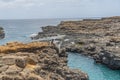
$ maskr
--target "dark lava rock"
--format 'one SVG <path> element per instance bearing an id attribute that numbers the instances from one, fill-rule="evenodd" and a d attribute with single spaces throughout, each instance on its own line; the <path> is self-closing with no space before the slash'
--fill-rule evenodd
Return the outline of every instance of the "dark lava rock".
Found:
<path id="1" fill-rule="evenodd" d="M 0 39 L 3 39 L 5 36 L 4 30 L 1 26 L 0 28 Z"/>
<path id="2" fill-rule="evenodd" d="M 97 63 L 98 61 L 106 65 L 110 68 L 116 70 L 116 69 L 120 69 L 120 57 L 118 56 L 116 56 L 115 57 L 114 52 L 105 51 L 101 51 L 98 55 L 94 57 L 94 59 Z"/>

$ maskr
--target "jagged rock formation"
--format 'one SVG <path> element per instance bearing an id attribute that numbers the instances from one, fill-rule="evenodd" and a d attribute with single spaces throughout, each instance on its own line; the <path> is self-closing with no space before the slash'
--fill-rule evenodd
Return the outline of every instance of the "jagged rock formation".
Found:
<path id="1" fill-rule="evenodd" d="M 0 27 L 0 39 L 2 39 L 6 36 L 5 35 L 4 31 L 2 27 Z"/>
<path id="2" fill-rule="evenodd" d="M 94 58 L 96 62 L 98 62 L 102 63 L 106 65 L 112 69 L 120 69 L 120 35 L 120 17 L 118 16 L 114 16 L 116 17 L 110 17 L 98 19 L 84 19 L 80 21 L 63 21 L 57 26 L 51 26 L 43 27 L 43 32 L 41 32 L 35 37 L 33 37 L 33 39 L 37 39 L 45 37 L 59 34 L 60 35 L 66 35 L 66 36 L 63 41 L 63 45 L 62 45 L 67 51 L 78 52 L 88 56 L 90 56 Z M 101 54 L 102 51 L 102 57 L 100 56 Z M 107 54 L 109 55 L 106 55 Z"/>
<path id="3" fill-rule="evenodd" d="M 0 80 L 88 80 L 88 75 L 78 70 L 73 70 L 68 68 L 67 65 L 67 54 L 63 50 L 62 53 L 58 53 L 56 48 L 48 42 L 34 42 L 26 44 L 15 42 L 11 42 L 13 43 L 7 43 L 6 45 L 0 46 Z"/>

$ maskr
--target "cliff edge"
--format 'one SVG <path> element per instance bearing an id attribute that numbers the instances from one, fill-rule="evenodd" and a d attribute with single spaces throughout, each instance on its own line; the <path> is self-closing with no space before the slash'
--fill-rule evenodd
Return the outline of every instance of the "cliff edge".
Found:
<path id="1" fill-rule="evenodd" d="M 62 44 L 61 43 L 62 47 L 66 48 L 66 51 L 77 52 L 84 55 L 89 56 L 91 56 L 95 61 L 95 62 L 104 64 L 108 66 L 109 68 L 114 69 L 120 69 L 120 18 L 119 16 L 116 16 L 112 17 L 107 17 L 99 19 L 85 19 L 78 21 L 63 21 L 59 24 L 56 26 L 47 26 L 42 28 L 43 32 L 39 32 L 37 36 L 31 38 L 34 39 L 40 39 L 44 37 L 48 37 L 55 36 L 65 35 L 65 37 L 63 38 L 61 38 Z M 53 39 L 55 39 L 54 37 Z M 58 40 L 57 38 L 56 40 Z"/>
<path id="2" fill-rule="evenodd" d="M 79 70 L 69 69 L 69 67 L 67 67 L 67 54 L 63 50 L 62 53 L 58 53 L 56 48 L 48 42 L 35 42 L 24 44 L 25 43 L 16 42 L 12 42 L 10 43 L 5 44 L 7 45 L 0 46 L 0 80 L 88 80 L 88 78 L 87 74 Z"/>

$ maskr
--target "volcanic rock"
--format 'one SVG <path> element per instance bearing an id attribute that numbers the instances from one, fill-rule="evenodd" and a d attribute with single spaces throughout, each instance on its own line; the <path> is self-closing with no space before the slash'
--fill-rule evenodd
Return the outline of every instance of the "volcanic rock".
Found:
<path id="1" fill-rule="evenodd" d="M 0 28 L 0 39 L 3 39 L 5 36 L 4 30 L 1 26 Z"/>
<path id="2" fill-rule="evenodd" d="M 58 35 L 65 35 L 65 37 L 56 39 L 54 40 L 62 42 L 61 47 L 62 48 L 66 49 L 66 51 L 75 52 L 77 52 L 84 55 L 93 57 L 94 58 L 96 62 L 98 62 L 102 63 L 106 65 L 112 69 L 120 69 L 120 64 L 119 66 L 120 60 L 120 56 L 119 58 L 120 52 L 120 18 L 119 16 L 116 16 L 112 17 L 107 17 L 99 19 L 85 19 L 78 21 L 62 21 L 61 23 L 56 26 L 47 26 L 42 28 L 43 30 L 43 32 L 42 32 L 32 39 L 39 39 L 45 37 L 51 37 L 53 34 Z M 102 59 L 101 56 L 98 54 L 101 54 L 102 51 L 104 55 L 103 55 Z M 106 56 L 106 52 L 110 54 Z M 108 56 L 110 55 L 114 55 L 112 57 Z M 108 51 L 103 51 L 106 50 Z M 44 35 L 46 36 L 43 36 Z"/>
<path id="3" fill-rule="evenodd" d="M 24 43 L 16 42 L 12 42 L 10 43 L 5 44 L 7 45 L 0 46 L 0 80 L 88 80 L 88 75 L 85 73 L 79 70 L 69 69 L 71 68 L 67 67 L 67 55 L 65 51 L 60 51 L 63 53 L 58 53 L 55 47 L 48 42 L 33 42 L 25 44 Z"/>

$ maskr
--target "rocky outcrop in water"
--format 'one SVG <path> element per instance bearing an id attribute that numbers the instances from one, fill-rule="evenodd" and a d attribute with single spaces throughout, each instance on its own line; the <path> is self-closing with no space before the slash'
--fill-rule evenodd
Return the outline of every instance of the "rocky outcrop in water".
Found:
<path id="1" fill-rule="evenodd" d="M 45 37 L 49 37 L 57 35 L 65 35 L 65 37 L 60 39 L 63 41 L 62 48 L 66 48 L 66 51 L 77 52 L 78 52 L 85 55 L 93 57 L 93 59 L 97 62 L 98 62 L 102 63 L 106 65 L 112 69 L 120 69 L 120 50 L 119 52 L 120 46 L 120 17 L 118 16 L 114 16 L 116 17 L 110 17 L 98 19 L 85 19 L 78 21 L 62 21 L 59 25 L 55 26 L 47 26 L 42 28 L 43 30 L 43 32 L 41 32 L 36 36 L 31 39 L 39 39 Z M 101 53 L 103 54 L 101 57 Z"/>
<path id="2" fill-rule="evenodd" d="M 25 44 L 17 42 L 12 42 L 10 43 L 5 44 L 7 45 L 0 46 L 0 80 L 88 80 L 88 75 L 83 72 L 79 70 L 71 69 L 70 70 L 68 66 L 67 68 L 67 55 L 63 49 L 61 53 L 58 53 L 58 52 L 57 48 L 48 42 L 34 42 Z"/>
<path id="3" fill-rule="evenodd" d="M 111 51 L 104 51 L 106 50 L 102 51 L 94 57 L 95 61 L 98 62 L 102 63 L 106 65 L 112 69 L 120 69 L 120 55 L 117 55 L 120 53 L 116 54 L 115 52 Z"/>
<path id="4" fill-rule="evenodd" d="M 0 39 L 3 39 L 5 36 L 4 30 L 1 26 L 0 28 Z"/>

